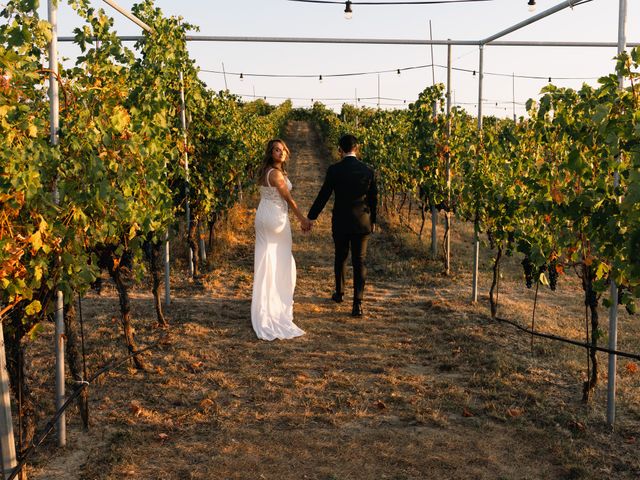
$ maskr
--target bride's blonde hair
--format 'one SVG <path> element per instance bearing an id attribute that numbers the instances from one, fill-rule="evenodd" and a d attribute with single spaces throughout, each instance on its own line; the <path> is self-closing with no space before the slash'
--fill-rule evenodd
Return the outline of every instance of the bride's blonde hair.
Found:
<path id="1" fill-rule="evenodd" d="M 290 156 L 290 152 L 286 144 L 281 138 L 276 138 L 269 141 L 266 147 L 264 156 L 263 157 L 262 164 L 259 175 L 258 180 L 259 185 L 266 185 L 266 175 L 269 169 L 273 168 L 273 159 L 272 155 L 273 149 L 276 143 L 280 143 L 282 146 L 285 153 L 285 159 L 282 163 L 282 171 L 283 175 L 287 176 L 286 170 L 286 166 L 287 160 Z"/>

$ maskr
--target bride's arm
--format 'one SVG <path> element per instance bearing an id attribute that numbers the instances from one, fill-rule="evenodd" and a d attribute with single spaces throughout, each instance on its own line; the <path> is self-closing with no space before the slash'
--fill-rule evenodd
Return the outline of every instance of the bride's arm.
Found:
<path id="1" fill-rule="evenodd" d="M 295 215 L 304 227 L 310 221 L 301 212 L 291 194 L 285 182 L 284 174 L 278 170 L 273 169 L 269 175 L 269 182 L 277 189 L 279 193 L 285 200 Z"/>

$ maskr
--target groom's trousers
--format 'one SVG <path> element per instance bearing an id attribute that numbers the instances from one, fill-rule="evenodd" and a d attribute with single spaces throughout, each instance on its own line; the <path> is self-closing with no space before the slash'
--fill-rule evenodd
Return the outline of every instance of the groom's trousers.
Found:
<path id="1" fill-rule="evenodd" d="M 335 272 L 335 290 L 337 294 L 341 296 L 344 294 L 345 277 L 345 268 L 350 249 L 353 270 L 354 290 L 353 302 L 362 302 L 366 277 L 366 272 L 365 261 L 369 234 L 349 234 L 339 233 L 334 231 L 333 236 L 335 248 L 334 270 Z"/>

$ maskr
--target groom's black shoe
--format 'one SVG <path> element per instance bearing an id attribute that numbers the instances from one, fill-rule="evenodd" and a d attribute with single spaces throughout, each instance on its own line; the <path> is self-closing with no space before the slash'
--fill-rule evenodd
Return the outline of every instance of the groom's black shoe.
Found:
<path id="1" fill-rule="evenodd" d="M 343 294 L 340 294 L 336 292 L 334 292 L 331 297 L 332 300 L 337 303 L 342 303 L 343 301 Z"/>
<path id="2" fill-rule="evenodd" d="M 364 316 L 362 307 L 361 302 L 354 302 L 353 305 L 351 316 L 356 317 L 360 317 Z"/>

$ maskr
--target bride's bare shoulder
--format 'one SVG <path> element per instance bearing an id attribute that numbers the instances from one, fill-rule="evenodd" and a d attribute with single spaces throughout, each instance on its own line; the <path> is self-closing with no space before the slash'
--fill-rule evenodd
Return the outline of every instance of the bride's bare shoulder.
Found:
<path id="1" fill-rule="evenodd" d="M 283 173 L 279 170 L 274 168 L 268 174 L 269 183 L 273 186 L 278 182 L 283 181 L 284 177 Z"/>

